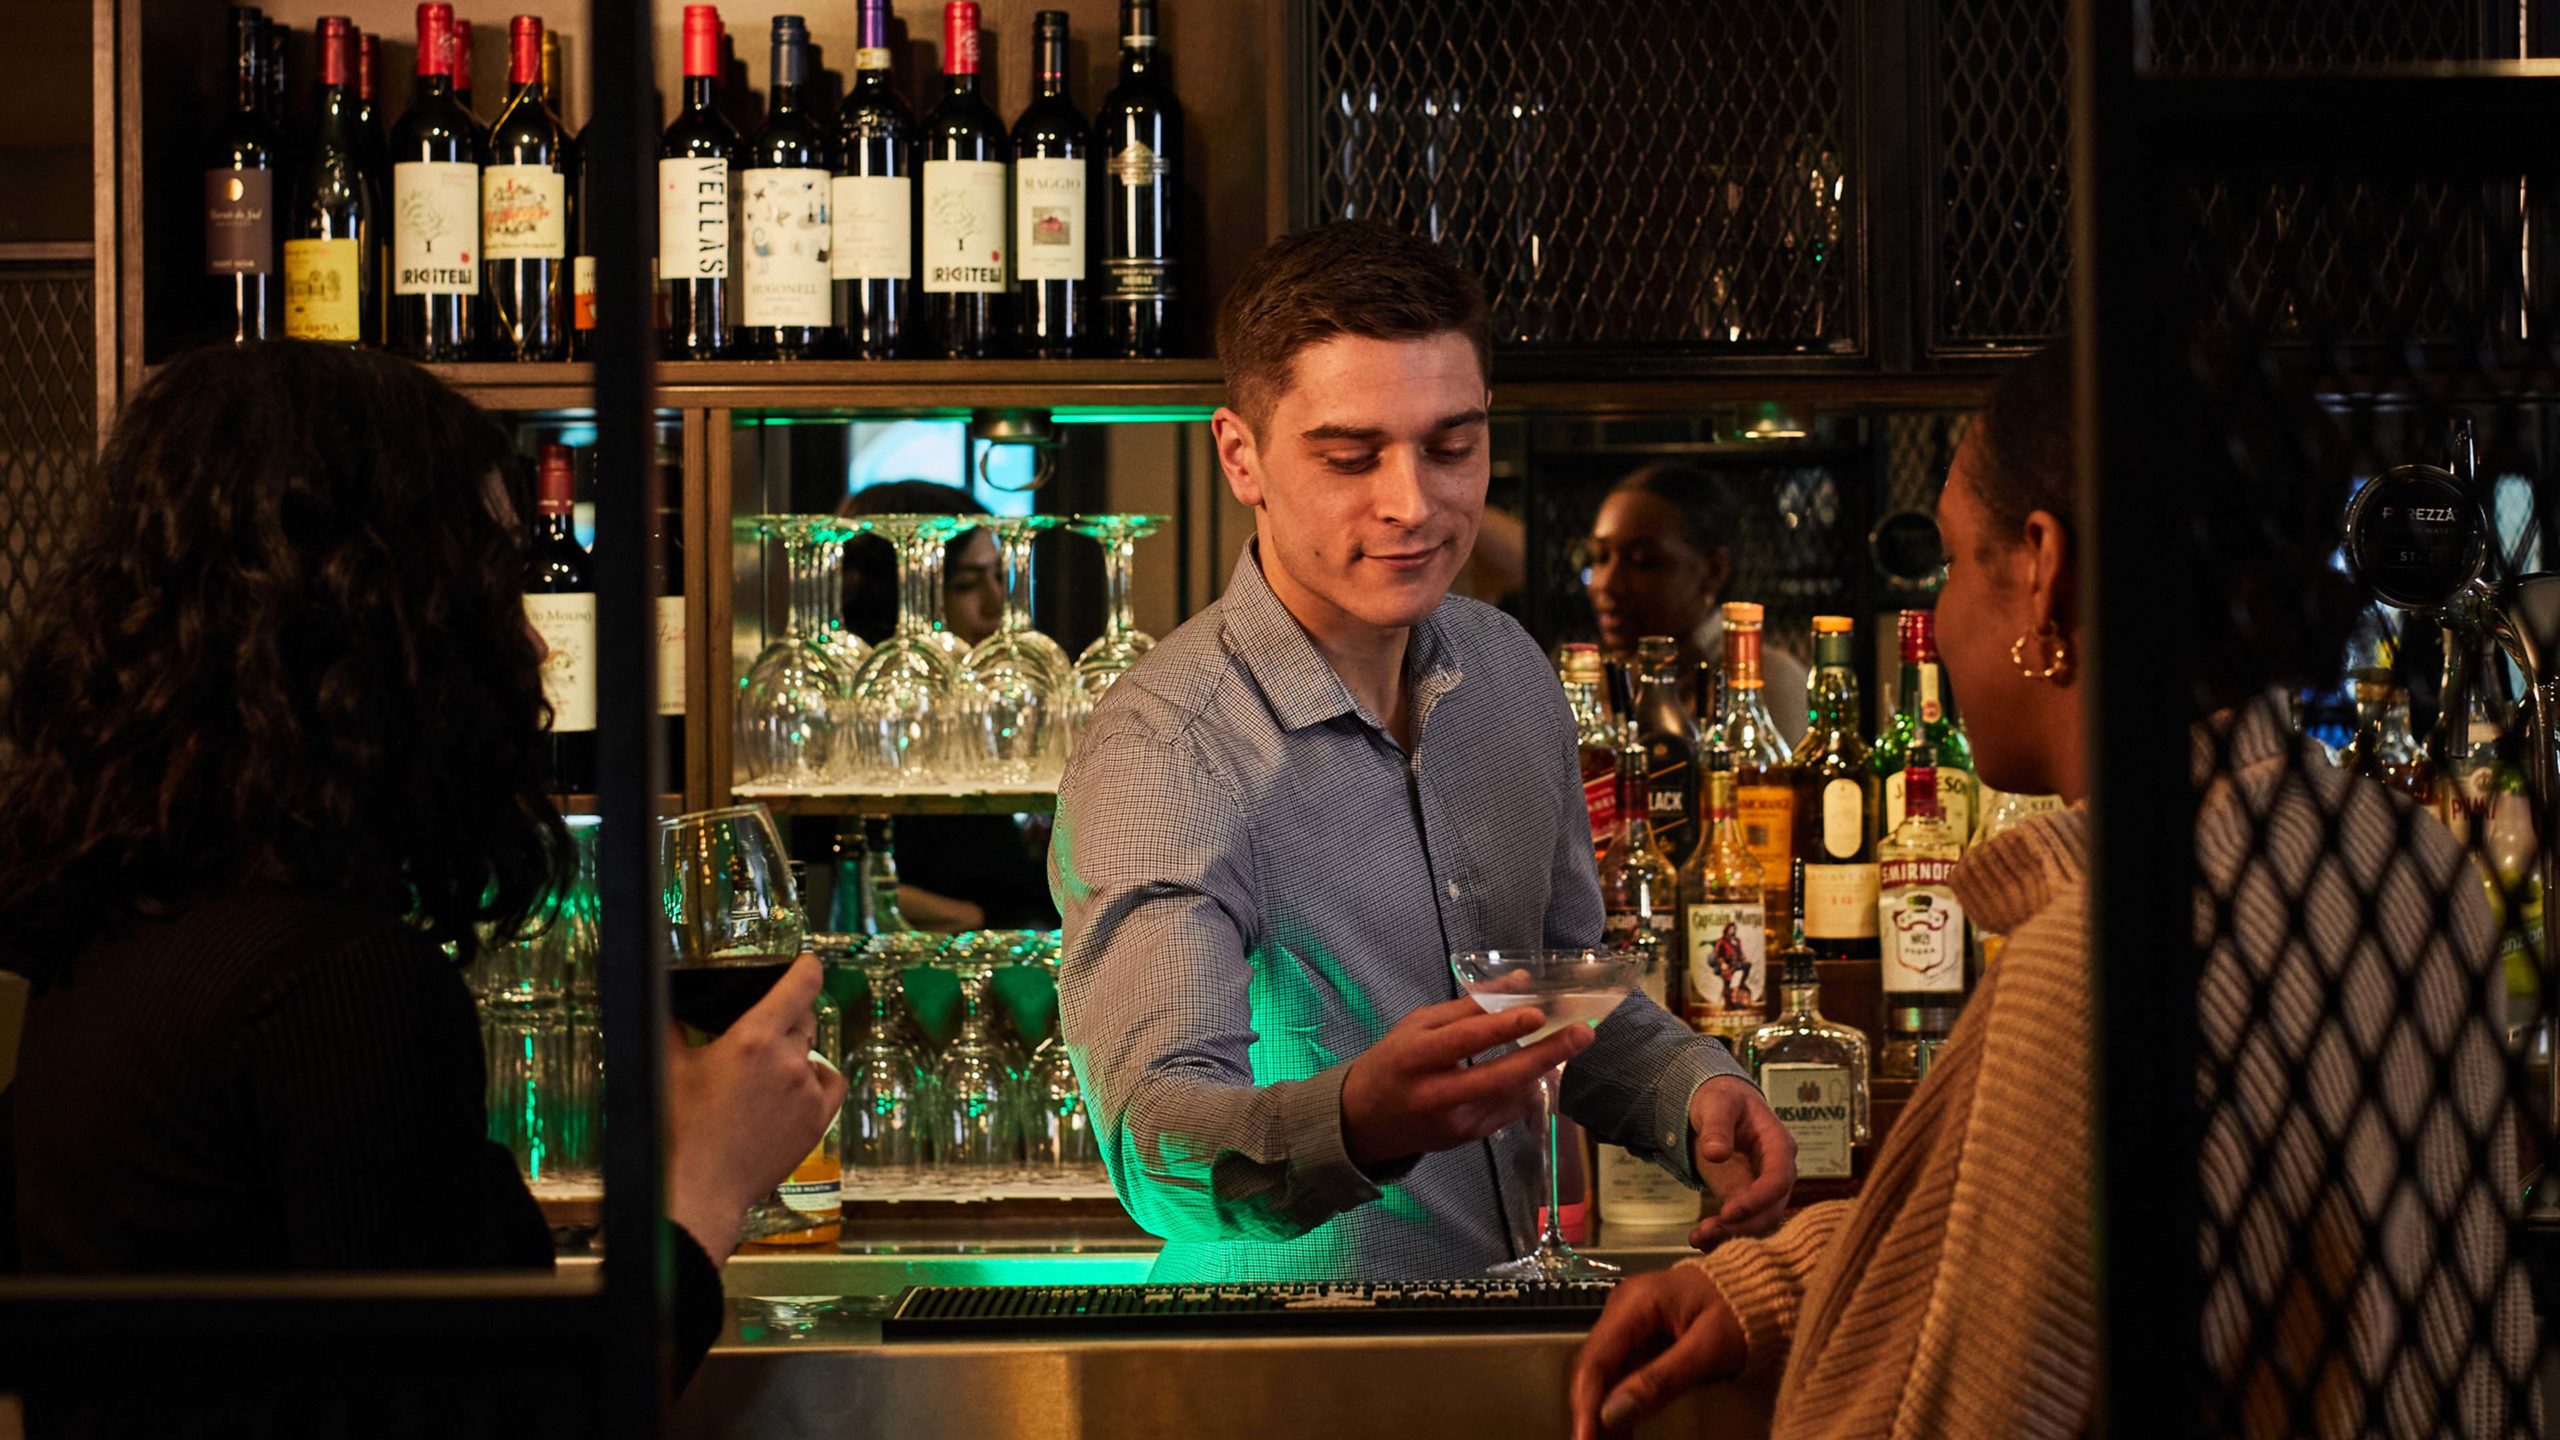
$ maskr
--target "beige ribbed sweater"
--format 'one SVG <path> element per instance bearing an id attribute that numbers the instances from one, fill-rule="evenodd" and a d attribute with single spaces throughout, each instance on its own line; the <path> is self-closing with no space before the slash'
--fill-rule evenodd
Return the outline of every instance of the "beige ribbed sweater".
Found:
<path id="1" fill-rule="evenodd" d="M 2205 1247 L 2210 1290 L 2204 1336 L 2213 1389 L 2244 1397 L 2209 1417 L 2223 1434 L 2504 1433 L 2539 1426 L 2533 1414 L 2512 1417 L 2497 1366 L 2530 1367 L 2530 1307 L 2505 1243 L 2515 1181 L 2511 1145 L 2490 1145 L 2486 1166 L 2472 1167 L 2454 1126 L 2436 1126 L 2412 1167 L 2371 1139 L 2332 1146 L 2319 1137 L 2351 1133 L 2368 1086 L 2413 1116 L 2436 1088 L 2420 1052 L 2456 1049 L 2445 1099 L 2481 1117 L 2502 1092 L 2494 1049 L 2451 1039 L 2463 1016 L 2493 1016 L 2486 903 L 2449 835 L 2377 787 L 2350 780 L 2289 738 L 2275 709 L 2255 704 L 2198 729 L 2199 776 L 2213 775 L 2198 815 L 2198 862 L 2207 880 L 2194 923 L 2208 950 L 2203 1008 L 2206 1052 L 2243 1079 L 2228 1095 L 2206 1085 L 2210 1116 L 2200 1168 L 2213 1227 L 2249 1240 Z M 1691 1261 L 1713 1277 L 1742 1322 L 1750 1373 L 1782 1367 L 1773 1437 L 2070 1436 L 2089 1430 L 2096 1410 L 2097 1335 L 2089 1203 L 2091 1128 L 2086 809 L 2042 816 L 1972 851 L 1954 881 L 1972 919 L 2010 937 L 1878 1158 L 1860 1199 L 1811 1206 L 1766 1240 L 1733 1242 Z M 2455 1215 L 2456 1252 L 2437 1254 L 2422 1226 L 2387 1227 L 2379 1265 L 2358 1262 L 2371 1219 L 2393 1192 Z M 2301 1364 L 2331 1342 L 2305 1298 L 2320 1290 L 2354 1314 L 2344 1341 L 2356 1360 L 2304 1381 Z M 2386 1039 L 2392 1060 L 2364 1068 L 2336 1050 L 2343 1030 Z M 2312 1273 L 2296 1273 L 2281 1238 L 2305 1229 L 2316 1236 Z M 2459 1401 L 2437 1414 L 2435 1375 L 2460 1372 Z M 2307 1082 L 2294 1106 L 2270 1086 L 2286 1074 Z M 2408 1303 L 2386 1302 L 2385 1272 L 2413 1289 Z M 2411 1005 L 2390 994 L 2391 977 L 2415 977 Z M 2496 1296 L 2484 1318 L 2466 1304 L 2474 1290 Z M 2366 1386 L 2381 1396 L 2383 1416 L 2365 1413 Z M 2295 1390 L 2314 1396 L 2307 1414 L 2286 1404 Z M 2332 1162 L 2352 1183 L 2323 1182 Z M 2208 895 L 2233 895 L 2227 917 Z"/>

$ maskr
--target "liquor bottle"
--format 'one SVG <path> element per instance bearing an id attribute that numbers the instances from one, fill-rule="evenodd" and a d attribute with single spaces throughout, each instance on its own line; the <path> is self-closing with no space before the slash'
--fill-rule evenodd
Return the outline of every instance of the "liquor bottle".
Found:
<path id="1" fill-rule="evenodd" d="M 1995 790 L 1986 785 L 1979 788 L 1985 818 L 1968 848 L 1982 844 L 2036 816 L 2061 810 L 2064 804 L 2059 796 L 2022 794 Z M 2005 935 L 1975 925 L 1973 943 L 1978 972 L 1986 972 L 1998 960 L 2005 945 Z"/>
<path id="2" fill-rule="evenodd" d="M 1821 1013 L 1817 957 L 1805 936 L 1802 862 L 1798 860 L 1791 889 L 1797 892 L 1791 941 L 1780 956 L 1781 1010 L 1778 1018 L 1754 1031 L 1743 1044 L 1743 1062 L 1775 1113 L 1797 1141 L 1797 1174 L 1804 1179 L 1845 1179 L 1854 1174 L 1854 1146 L 1870 1140 L 1870 1047 L 1866 1036 L 1854 1027 L 1827 1020 Z"/>
<path id="3" fill-rule="evenodd" d="M 858 0 L 858 41 L 854 83 L 840 107 L 835 127 L 831 262 L 839 342 L 854 359 L 893 359 L 908 347 L 907 330 L 914 312 L 914 167 L 910 150 L 914 128 L 912 113 L 891 84 L 893 56 L 889 46 L 889 0 Z"/>
<path id="4" fill-rule="evenodd" d="M 655 568 L 657 713 L 660 718 L 670 784 L 675 791 L 684 790 L 686 777 L 688 640 L 681 457 L 672 446 L 660 444 L 657 460 L 661 480 L 651 549 Z"/>
<path id="5" fill-rule="evenodd" d="M 825 928 L 828 933 L 852 936 L 872 934 L 868 922 L 870 878 L 867 863 L 863 826 L 857 818 L 839 823 L 832 838 L 828 916 Z"/>
<path id="6" fill-rule="evenodd" d="M 900 884 L 894 856 L 894 821 L 888 816 L 870 816 L 864 818 L 864 863 L 867 894 L 864 934 L 872 936 L 910 931 L 917 928 L 904 917 L 898 894 Z"/>
<path id="7" fill-rule="evenodd" d="M 1940 800 L 1948 829 L 1961 841 L 1971 834 L 1976 809 L 1974 764 L 1967 738 L 1947 699 L 1935 638 L 1933 611 L 1905 610 L 1899 615 L 1900 682 L 1896 717 L 1876 741 L 1870 757 L 1882 787 L 1881 833 L 1890 834 L 1904 816 L 1904 789 L 1901 774 L 1913 745 L 1924 737 L 1936 753 Z"/>
<path id="8" fill-rule="evenodd" d="M 978 94 L 979 6 L 972 0 L 949 0 L 944 9 L 944 95 L 926 117 L 920 139 L 922 262 L 928 345 L 938 358 L 988 358 L 1003 350 L 1002 302 L 1010 286 L 1007 219 L 1008 144 L 997 117 Z"/>
<path id="9" fill-rule="evenodd" d="M 2411 728 L 2409 695 L 2398 671 L 2399 646 L 2389 634 L 2376 610 L 2369 609 L 2359 621 L 2350 644 L 2347 677 L 2356 717 L 2356 730 L 2336 758 L 2340 769 L 2398 788 L 2407 789 L 2420 752 Z"/>
<path id="10" fill-rule="evenodd" d="M 1100 324 L 1103 346 L 1112 356 L 1127 358 L 1160 358 L 1174 354 L 1181 344 L 1179 205 L 1183 115 L 1168 80 L 1157 28 L 1157 0 L 1120 0 L 1120 75 L 1097 115 L 1094 131 L 1104 161 Z"/>
<path id="11" fill-rule="evenodd" d="M 1746 843 L 1737 813 L 1735 753 L 1720 741 L 1710 741 L 1707 752 L 1707 837 L 1679 874 L 1687 956 L 1686 1017 L 1693 1029 L 1737 1042 L 1766 1020 L 1770 1001 L 1766 894 L 1768 888 L 1761 860 Z"/>
<path id="12" fill-rule="evenodd" d="M 1879 923 L 1886 1032 L 1878 1072 L 1889 1078 L 1916 1079 L 1925 1073 L 1929 1056 L 1951 1030 L 1967 989 L 1965 915 L 1948 881 L 1963 848 L 1940 811 L 1934 750 L 1926 736 L 1915 741 L 1900 773 L 1905 779 L 1906 815 L 1879 846 Z"/>
<path id="13" fill-rule="evenodd" d="M 1617 827 L 1617 784 L 1618 751 L 1615 734 L 1602 698 L 1603 662 L 1596 644 L 1569 644 L 1564 647 L 1561 675 L 1576 729 L 1583 791 L 1596 861 L 1606 857 Z"/>
<path id="14" fill-rule="evenodd" d="M 1622 732 L 1618 775 L 1620 820 L 1606 860 L 1597 873 L 1604 906 L 1604 936 L 1609 947 L 1640 961 L 1639 985 L 1658 1003 L 1675 1014 L 1680 1013 L 1677 987 L 1680 970 L 1678 874 L 1656 845 L 1647 802 L 1649 781 L 1642 751 L 1630 727 Z"/>
<path id="15" fill-rule="evenodd" d="M 439 1 L 418 6 L 417 82 L 410 103 L 395 126 L 391 142 L 393 190 L 390 334 L 392 348 L 413 359 L 446 362 L 471 359 L 477 342 L 480 277 L 481 166 L 485 158 L 475 123 L 455 100 L 450 70 L 452 7 Z"/>
<path id="16" fill-rule="evenodd" d="M 662 352 L 668 359 L 709 359 L 724 355 L 729 347 L 733 177 L 740 145 L 736 130 L 715 106 L 722 29 L 715 5 L 686 5 L 683 23 L 684 110 L 664 132 L 658 169 L 660 190 L 659 277 L 666 307 L 660 338 Z"/>
<path id="17" fill-rule="evenodd" d="M 798 15 L 776 15 L 772 21 L 772 74 L 767 121 L 747 144 L 739 173 L 740 349 L 744 355 L 772 359 L 811 359 L 833 348 L 834 286 L 832 270 L 831 172 L 824 126 L 803 107 L 804 88 L 809 78 L 809 41 L 806 26 Z"/>
<path id="18" fill-rule="evenodd" d="M 1847 617 L 1818 616 L 1813 619 L 1815 666 L 1808 685 L 1808 730 L 1791 757 L 1795 784 L 1794 853 L 1804 861 L 1805 935 L 1818 957 L 1837 959 L 1875 959 L 1878 953 L 1876 860 L 1878 791 L 1862 729 L 1863 718 L 1853 650 L 1853 625 Z"/>
<path id="19" fill-rule="evenodd" d="M 282 333 L 283 279 L 278 259 L 276 175 L 283 162 L 284 137 L 268 116 L 264 86 L 265 60 L 260 11 L 237 6 L 230 11 L 230 56 L 235 70 L 233 111 L 214 133 L 203 166 L 205 272 L 221 298 L 233 342 L 244 344 L 275 338 Z"/>
<path id="20" fill-rule="evenodd" d="M 1641 684 L 1629 713 L 1638 731 L 1649 780 L 1650 819 L 1656 843 L 1675 866 L 1685 861 L 1698 842 L 1698 759 L 1702 743 L 1701 731 L 1678 696 L 1677 641 L 1667 636 L 1640 637 L 1637 652 Z"/>
<path id="21" fill-rule="evenodd" d="M 450 35 L 455 102 L 464 113 L 472 117 L 476 129 L 478 125 L 474 87 L 474 32 L 471 20 L 457 17 L 452 24 Z"/>
<path id="22" fill-rule="evenodd" d="M 485 291 L 489 300 L 492 352 L 498 358 L 519 361 L 554 361 L 568 358 L 570 327 L 569 213 L 575 146 L 543 86 L 541 64 L 544 29 L 538 17 L 518 14 L 510 23 L 509 98 L 490 131 L 489 163 L 482 176 L 482 239 Z"/>
<path id="23" fill-rule="evenodd" d="M 284 333 L 291 338 L 354 344 L 380 342 L 381 211 L 367 166 L 355 86 L 355 30 L 345 16 L 322 17 L 318 26 L 321 83 L 311 139 L 303 149 L 283 246 Z"/>
<path id="24" fill-rule="evenodd" d="M 843 1173 L 840 1116 L 833 1118 L 807 1156 L 767 1196 L 749 1209 L 740 1238 L 741 1247 L 789 1252 L 836 1244 L 841 1234 Z M 842 1055 L 842 1010 L 835 998 L 822 989 L 812 1002 L 817 1016 L 812 1049 L 831 1060 Z"/>
<path id="25" fill-rule="evenodd" d="M 1737 811 L 1744 842 L 1759 859 L 1767 887 L 1765 902 L 1771 927 L 1787 923 L 1790 900 L 1786 887 L 1794 841 L 1794 780 L 1787 746 L 1766 705 L 1762 667 L 1764 610 L 1752 602 L 1728 602 L 1721 607 L 1725 628 L 1723 663 L 1725 698 L 1714 730 L 1734 756 Z M 1702 676 L 1699 694 L 1708 689 Z"/>
<path id="26" fill-rule="evenodd" d="M 565 444 L 545 443 L 538 457 L 537 518 L 524 584 L 528 621 L 549 650 L 543 666 L 543 691 L 552 714 L 549 728 L 552 786 L 558 793 L 589 793 L 595 788 L 596 675 L 596 609 L 587 553 L 578 543 L 573 530 L 574 474 L 572 451 Z"/>
<path id="27" fill-rule="evenodd" d="M 262 110 L 269 123 L 282 131 L 287 119 L 287 94 L 290 29 L 284 22 L 263 18 L 260 27 L 260 41 L 262 53 Z"/>
<path id="28" fill-rule="evenodd" d="M 1068 15 L 1061 10 L 1042 10 L 1036 15 L 1033 54 L 1033 98 L 1012 129 L 1014 238 L 1017 348 L 1032 358 L 1070 358 L 1082 350 L 1088 299 L 1086 197 L 1090 130 L 1071 99 L 1068 75 Z"/>

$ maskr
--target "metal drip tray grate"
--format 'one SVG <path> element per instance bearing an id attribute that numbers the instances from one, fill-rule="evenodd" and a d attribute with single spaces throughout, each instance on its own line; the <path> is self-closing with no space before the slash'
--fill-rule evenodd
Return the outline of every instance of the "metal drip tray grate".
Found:
<path id="1" fill-rule="evenodd" d="M 1524 1283 L 1462 1280 L 1421 1282 L 1259 1282 L 1194 1285 L 1114 1284 L 1059 1286 L 919 1286 L 907 1290 L 883 1324 L 883 1337 L 894 1340 L 995 1337 L 1094 1337 L 1103 1335 L 1294 1334 L 1365 1332 L 1414 1329 L 1587 1331 L 1611 1292 L 1613 1282 Z"/>

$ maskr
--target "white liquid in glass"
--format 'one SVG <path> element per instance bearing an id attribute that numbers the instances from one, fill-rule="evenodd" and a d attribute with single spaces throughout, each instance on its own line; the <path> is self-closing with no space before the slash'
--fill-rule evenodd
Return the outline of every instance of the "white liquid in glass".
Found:
<path id="1" fill-rule="evenodd" d="M 1533 1006 L 1543 1011 L 1546 1024 L 1517 1043 L 1526 1048 L 1576 1023 L 1596 1027 L 1618 1006 L 1628 992 L 1624 989 L 1598 989 L 1578 986 L 1542 991 L 1538 989 L 1470 992 L 1473 999 L 1487 1012 L 1500 1013 L 1517 1008 Z"/>

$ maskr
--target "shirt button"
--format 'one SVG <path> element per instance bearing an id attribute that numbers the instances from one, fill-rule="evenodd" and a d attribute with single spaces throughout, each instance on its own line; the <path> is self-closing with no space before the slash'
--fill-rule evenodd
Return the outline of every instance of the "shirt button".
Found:
<path id="1" fill-rule="evenodd" d="M 1455 900 L 1459 898 L 1461 893 L 1459 884 L 1453 880 L 1447 884 L 1447 894 L 1450 899 Z"/>

